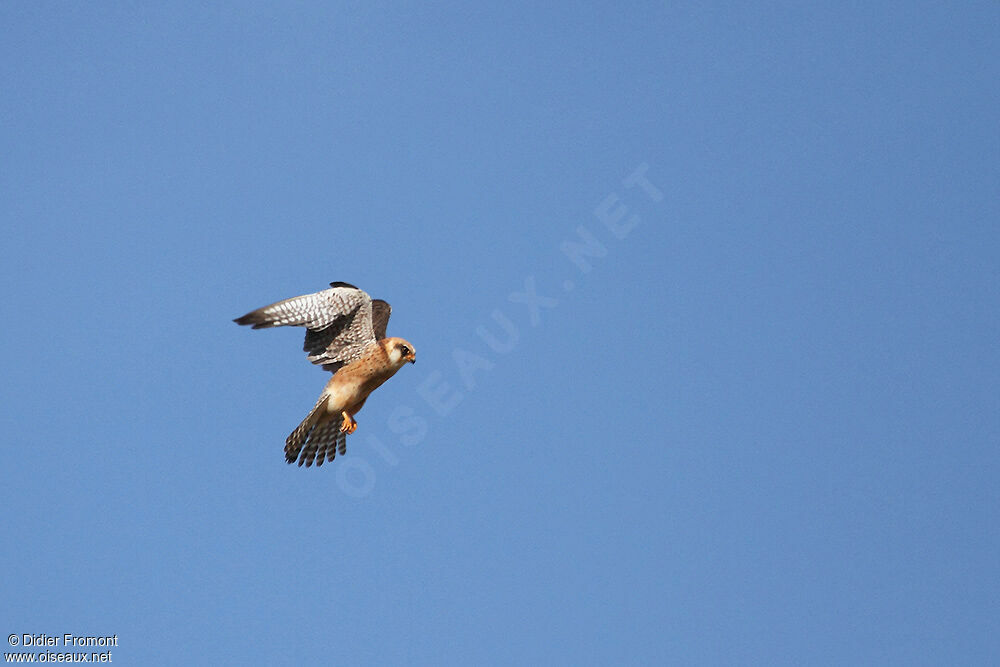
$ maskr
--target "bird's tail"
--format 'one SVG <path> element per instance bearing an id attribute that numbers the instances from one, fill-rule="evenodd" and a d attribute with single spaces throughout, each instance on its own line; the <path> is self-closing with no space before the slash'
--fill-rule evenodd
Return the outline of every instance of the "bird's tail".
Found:
<path id="1" fill-rule="evenodd" d="M 325 461 L 334 459 L 338 451 L 343 455 L 346 451 L 346 434 L 340 431 L 340 421 L 336 419 L 321 421 L 329 395 L 324 393 L 309 414 L 289 436 L 286 440 L 285 454 L 287 463 L 298 462 L 299 466 L 311 466 L 314 460 L 318 467 Z"/>

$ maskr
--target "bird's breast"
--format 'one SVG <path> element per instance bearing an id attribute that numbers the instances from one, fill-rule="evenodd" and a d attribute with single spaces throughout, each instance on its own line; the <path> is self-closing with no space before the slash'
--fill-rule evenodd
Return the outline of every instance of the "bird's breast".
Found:
<path id="1" fill-rule="evenodd" d="M 327 392 L 331 398 L 327 404 L 328 412 L 336 413 L 355 405 L 367 398 L 370 393 L 393 375 L 394 369 L 388 368 L 372 359 L 364 357 L 339 369 L 327 385 Z"/>

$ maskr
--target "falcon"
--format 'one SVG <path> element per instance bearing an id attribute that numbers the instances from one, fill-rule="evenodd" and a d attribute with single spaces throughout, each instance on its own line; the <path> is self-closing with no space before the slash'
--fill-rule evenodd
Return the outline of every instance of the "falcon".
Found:
<path id="1" fill-rule="evenodd" d="M 310 361 L 333 373 L 312 410 L 286 440 L 285 453 L 287 463 L 298 462 L 298 466 L 322 465 L 325 460 L 333 460 L 338 452 L 343 456 L 346 452 L 346 437 L 358 428 L 354 418 L 372 392 L 390 378 L 406 363 L 415 363 L 415 350 L 408 341 L 397 337 L 385 337 L 391 306 L 383 300 L 374 300 L 363 290 L 344 282 L 332 282 L 329 289 L 288 299 L 260 308 L 234 320 L 239 325 L 251 325 L 254 329 L 284 326 L 302 326 L 306 328 L 304 347 Z"/>

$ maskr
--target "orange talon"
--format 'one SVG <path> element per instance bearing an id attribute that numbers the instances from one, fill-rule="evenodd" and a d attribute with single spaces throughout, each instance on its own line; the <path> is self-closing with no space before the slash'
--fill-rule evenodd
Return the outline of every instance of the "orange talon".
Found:
<path id="1" fill-rule="evenodd" d="M 345 411 L 342 411 L 343 420 L 340 429 L 342 433 L 353 434 L 357 428 L 357 423 L 350 414 Z"/>

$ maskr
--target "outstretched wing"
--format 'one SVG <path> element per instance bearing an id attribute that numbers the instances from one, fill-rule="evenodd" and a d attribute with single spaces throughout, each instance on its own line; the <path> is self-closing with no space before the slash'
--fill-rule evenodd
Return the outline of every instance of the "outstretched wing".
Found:
<path id="1" fill-rule="evenodd" d="M 317 293 L 287 299 L 256 310 L 234 320 L 237 324 L 250 325 L 255 329 L 282 326 L 303 326 L 307 328 L 303 349 L 308 353 L 311 362 L 333 372 L 361 355 L 364 349 L 376 340 L 372 319 L 372 301 L 367 293 L 348 283 L 336 282 L 331 284 L 331 288 Z"/>
<path id="2" fill-rule="evenodd" d="M 372 318 L 373 328 L 376 340 L 381 340 L 386 338 L 386 331 L 389 318 L 391 314 L 391 306 L 386 301 L 379 299 L 372 300 Z"/>

